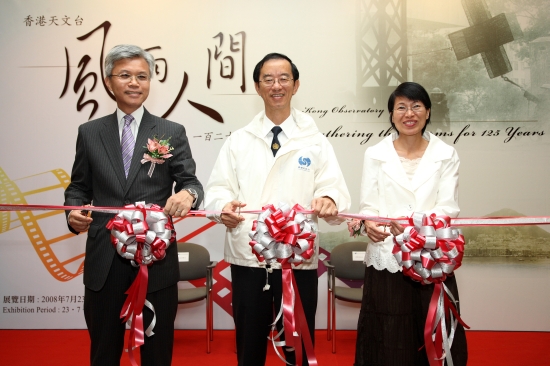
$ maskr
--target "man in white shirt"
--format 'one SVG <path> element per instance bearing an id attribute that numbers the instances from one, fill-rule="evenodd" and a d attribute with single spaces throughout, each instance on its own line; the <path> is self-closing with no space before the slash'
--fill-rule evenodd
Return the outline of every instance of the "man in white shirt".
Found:
<path id="1" fill-rule="evenodd" d="M 257 215 L 238 215 L 237 209 L 246 205 L 252 209 L 260 209 L 263 205 L 284 202 L 292 206 L 297 203 L 314 211 L 313 220 L 320 216 L 333 225 L 343 221 L 335 215 L 350 208 L 350 199 L 347 187 L 332 147 L 326 138 L 320 133 L 311 116 L 290 107 L 292 97 L 300 86 L 298 69 L 286 55 L 272 53 L 267 55 L 256 65 L 253 76 L 257 93 L 263 98 L 265 110 L 259 113 L 247 126 L 234 132 L 226 141 L 220 152 L 206 188 L 205 209 L 225 212 L 210 218 L 227 226 L 224 258 L 231 266 L 233 294 L 232 303 L 237 339 L 238 366 L 256 366 L 265 364 L 267 341 L 274 310 L 280 310 L 282 294 L 282 276 L 280 266 L 272 264 L 273 271 L 267 271 L 265 264 L 260 263 L 251 250 L 248 234 Z M 318 237 L 314 257 L 295 268 L 294 272 L 312 339 L 314 335 L 317 292 Z M 284 349 L 288 363 L 295 364 L 294 352 Z M 303 365 L 308 364 L 305 356 Z"/>

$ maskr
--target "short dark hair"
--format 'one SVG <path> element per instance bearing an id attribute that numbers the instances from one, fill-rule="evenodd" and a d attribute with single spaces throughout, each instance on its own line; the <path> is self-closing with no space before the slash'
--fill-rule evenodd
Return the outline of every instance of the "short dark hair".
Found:
<path id="1" fill-rule="evenodd" d="M 274 59 L 282 59 L 286 60 L 290 63 L 293 77 L 294 81 L 299 80 L 299 72 L 295 64 L 291 60 L 290 58 L 283 54 L 277 53 L 268 53 L 255 67 L 253 73 L 253 79 L 255 83 L 259 83 L 260 72 L 265 62 Z"/>
<path id="2" fill-rule="evenodd" d="M 403 97 L 416 102 L 422 102 L 427 110 L 430 109 L 431 111 L 431 101 L 428 92 L 420 84 L 413 82 L 404 82 L 397 87 L 392 93 L 389 98 L 388 103 L 388 108 L 390 115 L 389 117 L 392 127 L 397 131 L 394 124 L 392 120 L 392 115 L 396 97 Z M 431 116 L 431 112 L 426 120 L 426 124 L 422 130 L 422 133 L 424 133 L 428 124 L 429 124 Z"/>

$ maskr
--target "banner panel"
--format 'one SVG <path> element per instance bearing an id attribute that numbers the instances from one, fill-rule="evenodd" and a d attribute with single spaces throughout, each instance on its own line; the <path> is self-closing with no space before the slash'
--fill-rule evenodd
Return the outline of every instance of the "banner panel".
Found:
<path id="1" fill-rule="evenodd" d="M 291 104 L 312 116 L 334 147 L 353 199 L 352 212 L 357 212 L 364 150 L 392 132 L 386 103 L 390 92 L 402 81 L 416 81 L 429 91 L 432 101 L 432 122 L 428 129 L 456 148 L 460 157 L 460 216 L 539 216 L 550 215 L 549 170 L 550 78 L 550 4 L 545 0 L 477 0 L 473 1 L 407 0 L 282 0 L 274 4 L 250 0 L 218 1 L 97 1 L 91 4 L 69 1 L 8 0 L 0 4 L 0 48 L 4 54 L 0 90 L 2 144 L 0 148 L 0 200 L 5 203 L 63 204 L 63 190 L 69 182 L 79 124 L 114 112 L 115 103 L 104 82 L 103 57 L 114 45 L 131 42 L 151 51 L 157 63 L 146 108 L 152 113 L 185 125 L 197 167 L 197 176 L 205 185 L 220 148 L 230 134 L 248 123 L 264 106 L 251 78 L 254 65 L 268 52 L 286 53 L 299 68 L 301 85 Z M 68 231 L 62 211 L 47 212 L 0 213 L 0 300 L 2 304 L 0 328 L 84 328 L 82 278 L 85 235 L 74 236 Z M 465 228 L 466 256 L 458 273 L 463 318 L 474 330 L 550 330 L 550 297 L 550 235 L 548 227 L 511 227 L 503 228 Z M 223 228 L 203 218 L 188 218 L 176 223 L 177 238 L 204 245 L 219 264 L 215 272 L 214 316 L 216 329 L 232 329 L 230 271 L 223 259 Z M 176 322 L 178 328 L 204 328 L 204 303 L 182 305 Z M 345 226 L 321 225 L 322 258 L 328 258 L 334 245 L 350 240 Z M 338 329 L 356 329 L 359 305 L 337 302 Z M 326 270 L 320 263 L 317 328 L 326 328 Z"/>

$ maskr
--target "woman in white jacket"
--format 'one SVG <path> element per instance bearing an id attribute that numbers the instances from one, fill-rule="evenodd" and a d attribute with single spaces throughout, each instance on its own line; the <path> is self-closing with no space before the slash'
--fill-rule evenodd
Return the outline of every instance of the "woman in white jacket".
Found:
<path id="1" fill-rule="evenodd" d="M 425 131 L 430 118 L 431 103 L 428 93 L 421 85 L 406 81 L 392 93 L 388 102 L 391 123 L 397 132 L 365 151 L 360 200 L 360 213 L 369 216 L 396 217 L 408 217 L 414 212 L 434 213 L 457 217 L 459 213 L 458 200 L 458 178 L 459 158 L 454 148 L 446 144 L 433 134 Z M 361 231 L 373 241 L 368 244 L 365 259 L 366 268 L 362 304 L 358 324 L 355 366 L 372 365 L 428 365 L 423 338 L 423 330 L 433 285 L 428 286 L 415 282 L 401 273 L 402 269 L 392 254 L 393 237 L 403 232 L 404 228 L 394 221 L 387 228 L 382 224 L 366 221 Z M 459 324 L 451 350 L 454 365 L 467 365 L 467 348 L 464 330 Z M 455 276 L 451 276 L 444 282 L 458 300 L 458 293 Z M 350 231 L 358 228 L 360 221 L 349 222 Z"/>

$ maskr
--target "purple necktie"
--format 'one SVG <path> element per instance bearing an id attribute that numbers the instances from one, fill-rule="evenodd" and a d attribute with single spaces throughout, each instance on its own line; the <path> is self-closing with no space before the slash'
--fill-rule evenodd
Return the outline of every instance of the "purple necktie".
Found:
<path id="1" fill-rule="evenodd" d="M 131 115 L 124 116 L 125 123 L 123 128 L 121 140 L 122 156 L 125 174 L 127 178 L 129 170 L 130 167 L 134 149 L 135 141 L 131 129 L 130 125 L 134 119 Z"/>

